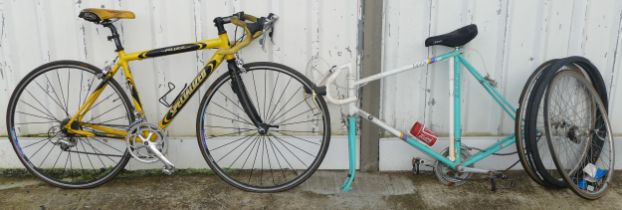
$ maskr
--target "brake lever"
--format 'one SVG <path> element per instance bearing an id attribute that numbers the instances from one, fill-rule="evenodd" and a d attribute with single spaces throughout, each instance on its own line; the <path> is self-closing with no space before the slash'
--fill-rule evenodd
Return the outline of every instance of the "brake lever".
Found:
<path id="1" fill-rule="evenodd" d="M 265 47 L 266 32 L 265 28 L 262 33 L 261 38 L 260 37 L 259 42 L 263 51 L 266 52 Z"/>
<path id="2" fill-rule="evenodd" d="M 272 13 L 271 12 L 268 16 L 268 20 L 269 19 L 271 23 L 270 24 L 270 30 L 269 34 L 268 34 L 272 42 L 273 43 L 274 43 L 273 40 L 274 24 L 279 18 L 280 17 Z"/>
<path id="3" fill-rule="evenodd" d="M 273 31 L 274 25 L 273 25 L 276 20 L 278 20 L 278 16 L 274 15 L 275 14 L 270 13 L 266 19 L 268 19 L 264 24 L 262 33 L 262 37 L 259 40 L 261 47 L 262 45 L 262 49 L 265 53 L 265 46 L 266 34 L 269 38 L 271 43 L 274 44 L 273 37 Z"/>

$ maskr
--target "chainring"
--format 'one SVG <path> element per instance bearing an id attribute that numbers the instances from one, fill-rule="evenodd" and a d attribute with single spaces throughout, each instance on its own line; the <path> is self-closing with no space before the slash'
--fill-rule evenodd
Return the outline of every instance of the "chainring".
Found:
<path id="1" fill-rule="evenodd" d="M 454 170 L 437 160 L 434 165 L 434 173 L 439 181 L 445 185 L 452 186 L 458 186 L 464 184 L 466 181 L 473 174 L 466 172 L 459 172 Z M 471 155 L 466 148 L 462 147 L 461 150 L 461 159 L 464 160 L 470 159 Z M 449 148 L 445 148 L 442 153 L 443 156 L 448 156 L 449 152 Z"/>
<path id="2" fill-rule="evenodd" d="M 156 144 L 156 148 L 163 154 L 166 154 L 168 147 L 168 140 L 164 134 L 162 130 L 153 124 L 147 123 L 138 123 L 138 124 L 131 126 L 126 137 L 126 145 L 128 150 L 133 158 L 141 162 L 146 163 L 153 163 L 159 161 L 159 160 L 147 147 L 144 140 L 149 140 Z"/>

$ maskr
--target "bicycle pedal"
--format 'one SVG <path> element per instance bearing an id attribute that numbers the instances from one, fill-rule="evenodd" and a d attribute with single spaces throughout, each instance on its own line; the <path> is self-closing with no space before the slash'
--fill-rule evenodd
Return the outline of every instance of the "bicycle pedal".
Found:
<path id="1" fill-rule="evenodd" d="M 489 178 L 491 186 L 491 191 L 495 192 L 499 189 L 508 189 L 514 187 L 515 183 L 514 184 L 514 180 L 509 180 L 508 176 L 502 173 L 497 173 L 499 174 L 492 174 Z M 498 180 L 508 180 L 510 181 L 510 185 L 505 187 L 499 187 L 499 183 Z"/>
<path id="2" fill-rule="evenodd" d="M 412 166 L 412 170 L 413 174 L 418 175 L 424 174 L 428 174 L 429 171 L 425 170 L 424 171 L 424 167 L 428 167 L 428 169 L 432 169 L 430 171 L 433 171 L 434 165 L 429 163 L 431 161 L 421 158 L 417 157 L 413 157 L 411 162 Z"/>
<path id="3" fill-rule="evenodd" d="M 508 176 L 504 174 L 498 174 L 498 176 L 497 174 L 498 178 L 503 179 L 503 180 L 508 179 Z"/>
<path id="4" fill-rule="evenodd" d="M 147 145 L 148 150 L 156 156 L 164 165 L 163 169 L 162 170 L 163 173 L 169 175 L 173 174 L 175 168 L 174 164 L 169 161 L 156 147 L 154 142 L 149 141 L 145 141 L 145 142 Z"/>
<path id="5" fill-rule="evenodd" d="M 496 192 L 497 190 L 497 183 L 496 179 L 498 179 L 494 176 L 491 176 L 489 179 L 491 187 L 492 188 L 490 188 L 492 192 Z"/>
<path id="6" fill-rule="evenodd" d="M 162 173 L 166 175 L 171 175 L 175 172 L 175 168 L 173 167 L 164 166 L 162 169 Z"/>
<path id="7" fill-rule="evenodd" d="M 419 175 L 420 173 L 420 165 L 424 163 L 424 162 L 421 158 L 415 157 L 413 158 L 412 159 L 412 171 L 415 175 Z"/>

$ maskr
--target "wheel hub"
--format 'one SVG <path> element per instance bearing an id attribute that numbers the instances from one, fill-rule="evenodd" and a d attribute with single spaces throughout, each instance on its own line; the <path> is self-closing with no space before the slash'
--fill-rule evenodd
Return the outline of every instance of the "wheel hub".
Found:
<path id="1" fill-rule="evenodd" d="M 272 128 L 279 128 L 279 126 L 278 125 L 274 125 L 262 123 L 263 124 L 259 125 L 257 129 L 258 129 L 258 133 L 261 135 L 267 135 L 269 133 L 269 129 Z"/>
<path id="2" fill-rule="evenodd" d="M 569 140 L 575 143 L 579 143 L 580 139 L 579 138 L 579 134 L 580 136 L 579 130 L 577 126 L 573 126 L 569 128 L 566 135 Z"/>

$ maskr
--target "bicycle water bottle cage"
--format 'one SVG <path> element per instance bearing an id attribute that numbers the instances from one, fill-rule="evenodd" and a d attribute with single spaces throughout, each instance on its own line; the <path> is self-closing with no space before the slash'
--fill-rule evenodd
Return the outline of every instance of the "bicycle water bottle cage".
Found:
<path id="1" fill-rule="evenodd" d="M 173 105 L 166 100 L 167 96 L 177 87 L 172 82 L 168 82 L 168 86 L 169 90 L 163 94 L 163 96 L 159 98 L 159 103 L 160 103 L 164 106 L 169 108 Z M 184 88 L 182 88 L 182 92 L 187 86 L 185 83 Z M 177 96 L 173 101 L 177 100 Z"/>

